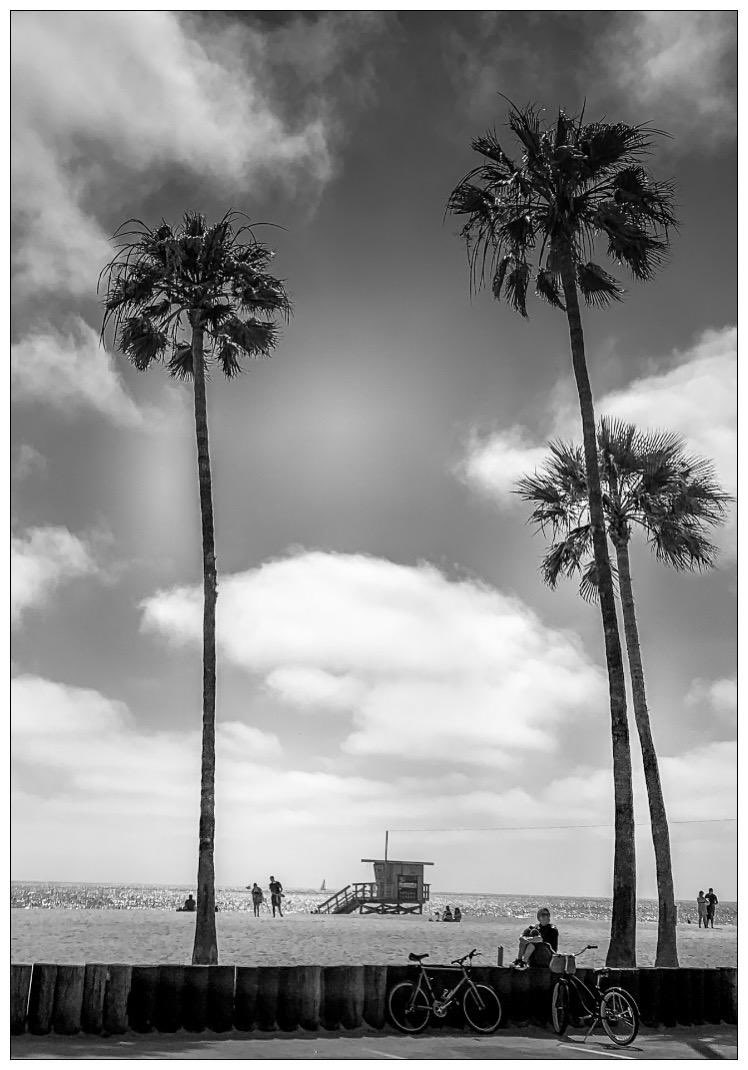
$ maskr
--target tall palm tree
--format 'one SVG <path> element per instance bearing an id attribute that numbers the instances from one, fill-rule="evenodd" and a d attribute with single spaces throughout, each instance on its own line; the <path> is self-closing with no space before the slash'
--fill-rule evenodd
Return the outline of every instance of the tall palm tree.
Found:
<path id="1" fill-rule="evenodd" d="M 701 570 L 714 566 L 716 549 L 708 537 L 708 529 L 724 520 L 729 497 L 716 482 L 712 465 L 706 459 L 688 456 L 682 438 L 672 433 L 641 433 L 633 424 L 602 419 L 598 431 L 598 462 L 603 488 L 603 506 L 609 539 L 615 552 L 636 723 L 641 749 L 655 856 L 659 906 L 656 966 L 677 966 L 676 912 L 667 817 L 649 715 L 629 559 L 629 544 L 634 528 L 641 530 L 659 560 L 678 570 Z M 561 576 L 580 575 L 580 591 L 587 600 L 597 595 L 597 574 L 592 548 L 587 482 L 583 451 L 577 446 L 558 442 L 550 444 L 550 456 L 541 471 L 518 481 L 517 492 L 534 506 L 530 519 L 543 531 L 550 530 L 553 540 L 540 566 L 545 580 L 553 589 Z"/>
<path id="2" fill-rule="evenodd" d="M 206 394 L 206 369 L 216 365 L 229 380 L 241 372 L 241 358 L 269 357 L 278 339 L 277 316 L 289 316 L 290 304 L 283 282 L 267 272 L 273 253 L 258 240 L 238 212 L 230 211 L 212 225 L 198 212 L 186 212 L 177 227 L 164 222 L 152 229 L 138 220 L 129 220 L 115 233 L 116 255 L 101 275 L 107 281 L 102 333 L 112 324 L 116 344 L 138 370 L 145 371 L 155 362 L 165 362 L 168 372 L 176 379 L 192 379 L 193 385 L 202 535 L 204 602 L 203 625 L 203 699 L 200 814 L 196 922 L 192 964 L 215 964 L 218 958 L 215 918 L 214 846 L 215 819 L 215 703 L 216 681 L 215 629 L 217 582 Z"/>
<path id="3" fill-rule="evenodd" d="M 517 160 L 505 153 L 493 131 L 473 140 L 472 145 L 483 159 L 453 190 L 446 210 L 467 218 L 460 234 L 467 244 L 472 288 L 477 289 L 489 282 L 496 299 L 505 298 L 513 309 L 526 317 L 526 298 L 534 267 L 536 294 L 566 314 L 574 375 L 579 396 L 594 553 L 598 576 L 610 697 L 615 810 L 615 835 L 611 937 L 606 963 L 612 966 L 635 966 L 635 858 L 631 763 L 623 666 L 596 457 L 594 404 L 586 361 L 579 295 L 593 308 L 621 298 L 623 292 L 613 276 L 591 259 L 599 240 L 607 243 L 607 255 L 630 270 L 635 279 L 648 280 L 665 257 L 668 228 L 675 225 L 672 186 L 651 180 L 641 162 L 651 147 L 654 129 L 622 123 L 586 122 L 559 111 L 555 121 L 544 124 L 541 110 L 531 104 L 521 110 L 510 102 L 508 124 L 520 145 Z"/>

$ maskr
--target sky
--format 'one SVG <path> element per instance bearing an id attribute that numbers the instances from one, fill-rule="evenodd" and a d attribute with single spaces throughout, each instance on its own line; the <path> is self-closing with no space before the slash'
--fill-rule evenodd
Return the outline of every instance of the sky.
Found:
<path id="1" fill-rule="evenodd" d="M 251 364 L 242 378 L 209 384 L 209 417 L 218 562 L 216 879 L 219 885 L 244 885 L 274 872 L 287 887 L 338 886 L 371 877 L 360 859 L 381 856 L 388 829 L 390 857 L 433 861 L 432 887 L 446 891 L 608 895 L 613 874 L 610 722 L 599 611 L 580 600 L 574 584 L 545 589 L 538 570 L 544 547 L 511 487 L 541 462 L 550 437 L 580 437 L 564 314 L 532 301 L 525 321 L 484 293 L 471 295 L 464 247 L 444 207 L 451 189 L 476 162 L 470 138 L 506 123 L 505 94 L 515 101 L 663 128 L 650 169 L 677 182 L 680 222 L 667 266 L 646 286 L 625 279 L 626 299 L 613 309 L 583 313 L 596 412 L 682 433 L 690 449 L 712 460 L 722 486 L 736 493 L 736 14 L 729 12 L 476 12 L 180 13 L 142 12 L 15 12 L 12 17 L 12 876 L 18 880 L 195 882 L 201 710 L 201 548 L 191 394 L 158 368 L 139 375 L 100 333 L 99 271 L 112 254 L 111 234 L 128 217 L 176 222 L 187 208 L 215 218 L 234 206 L 259 223 L 295 306 L 272 359 Z M 635 539 L 632 569 L 650 711 L 670 822 L 676 897 L 689 898 L 710 884 L 726 899 L 736 895 L 735 822 L 736 806 L 736 527 L 733 513 L 718 534 L 719 566 L 705 575 L 675 574 Z M 631 719 L 640 896 L 657 892 L 641 761 Z"/>

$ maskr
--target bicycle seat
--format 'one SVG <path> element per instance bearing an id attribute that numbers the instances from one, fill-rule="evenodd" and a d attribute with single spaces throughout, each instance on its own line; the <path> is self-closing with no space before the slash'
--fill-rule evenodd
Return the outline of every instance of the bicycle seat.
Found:
<path id="1" fill-rule="evenodd" d="M 425 958 L 429 957 L 429 953 L 421 954 L 421 955 L 413 953 L 409 953 L 409 961 L 417 962 L 421 962 Z"/>

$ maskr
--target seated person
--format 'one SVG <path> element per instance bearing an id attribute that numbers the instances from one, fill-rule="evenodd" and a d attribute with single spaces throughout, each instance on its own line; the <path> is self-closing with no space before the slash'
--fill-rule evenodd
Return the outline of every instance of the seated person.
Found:
<path id="1" fill-rule="evenodd" d="M 525 969 L 530 966 L 537 967 L 545 967 L 549 966 L 552 955 L 557 951 L 559 934 L 557 928 L 551 924 L 550 912 L 548 908 L 540 908 L 537 913 L 538 925 L 529 927 L 524 930 L 519 942 L 518 958 L 512 964 L 514 968 Z"/>
<path id="2" fill-rule="evenodd" d="M 439 922 L 441 921 L 441 917 L 440 912 L 438 909 L 434 912 L 433 919 L 434 921 Z"/>
<path id="3" fill-rule="evenodd" d="M 456 923 L 461 921 L 461 912 L 459 907 L 455 907 L 454 915 L 453 919 Z"/>
<path id="4" fill-rule="evenodd" d="M 196 909 L 196 903 L 191 892 L 188 897 L 185 901 L 183 907 L 178 908 L 178 912 L 194 912 Z"/>
<path id="5" fill-rule="evenodd" d="M 453 918 L 450 906 L 448 905 L 445 910 L 442 920 L 452 922 Z"/>

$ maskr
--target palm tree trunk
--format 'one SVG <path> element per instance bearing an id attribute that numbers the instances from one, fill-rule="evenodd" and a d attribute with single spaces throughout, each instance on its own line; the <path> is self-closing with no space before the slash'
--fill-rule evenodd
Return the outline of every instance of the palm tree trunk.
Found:
<path id="1" fill-rule="evenodd" d="M 668 824 L 655 747 L 653 742 L 647 704 L 630 569 L 628 542 L 617 540 L 615 544 L 625 633 L 632 688 L 635 719 L 641 746 L 645 780 L 647 790 L 656 866 L 659 910 L 658 919 L 658 937 L 655 967 L 678 967 L 676 931 L 676 916 Z"/>
<path id="2" fill-rule="evenodd" d="M 215 617 L 217 591 L 213 512 L 203 351 L 203 329 L 194 322 L 192 336 L 195 419 L 202 530 L 204 593 L 203 638 L 203 701 L 199 846 L 196 923 L 192 965 L 212 965 L 218 962 L 215 910 L 214 847 L 215 819 L 215 696 L 216 684 Z"/>
<path id="3" fill-rule="evenodd" d="M 598 461 L 594 406 L 586 363 L 583 332 L 573 265 L 568 251 L 563 260 L 561 271 L 569 330 L 573 366 L 580 403 L 585 461 L 594 552 L 604 636 L 610 700 L 615 814 L 615 834 L 611 936 L 605 964 L 612 967 L 632 967 L 636 965 L 636 875 L 632 776 L 623 664 L 611 571 L 604 522 Z"/>

